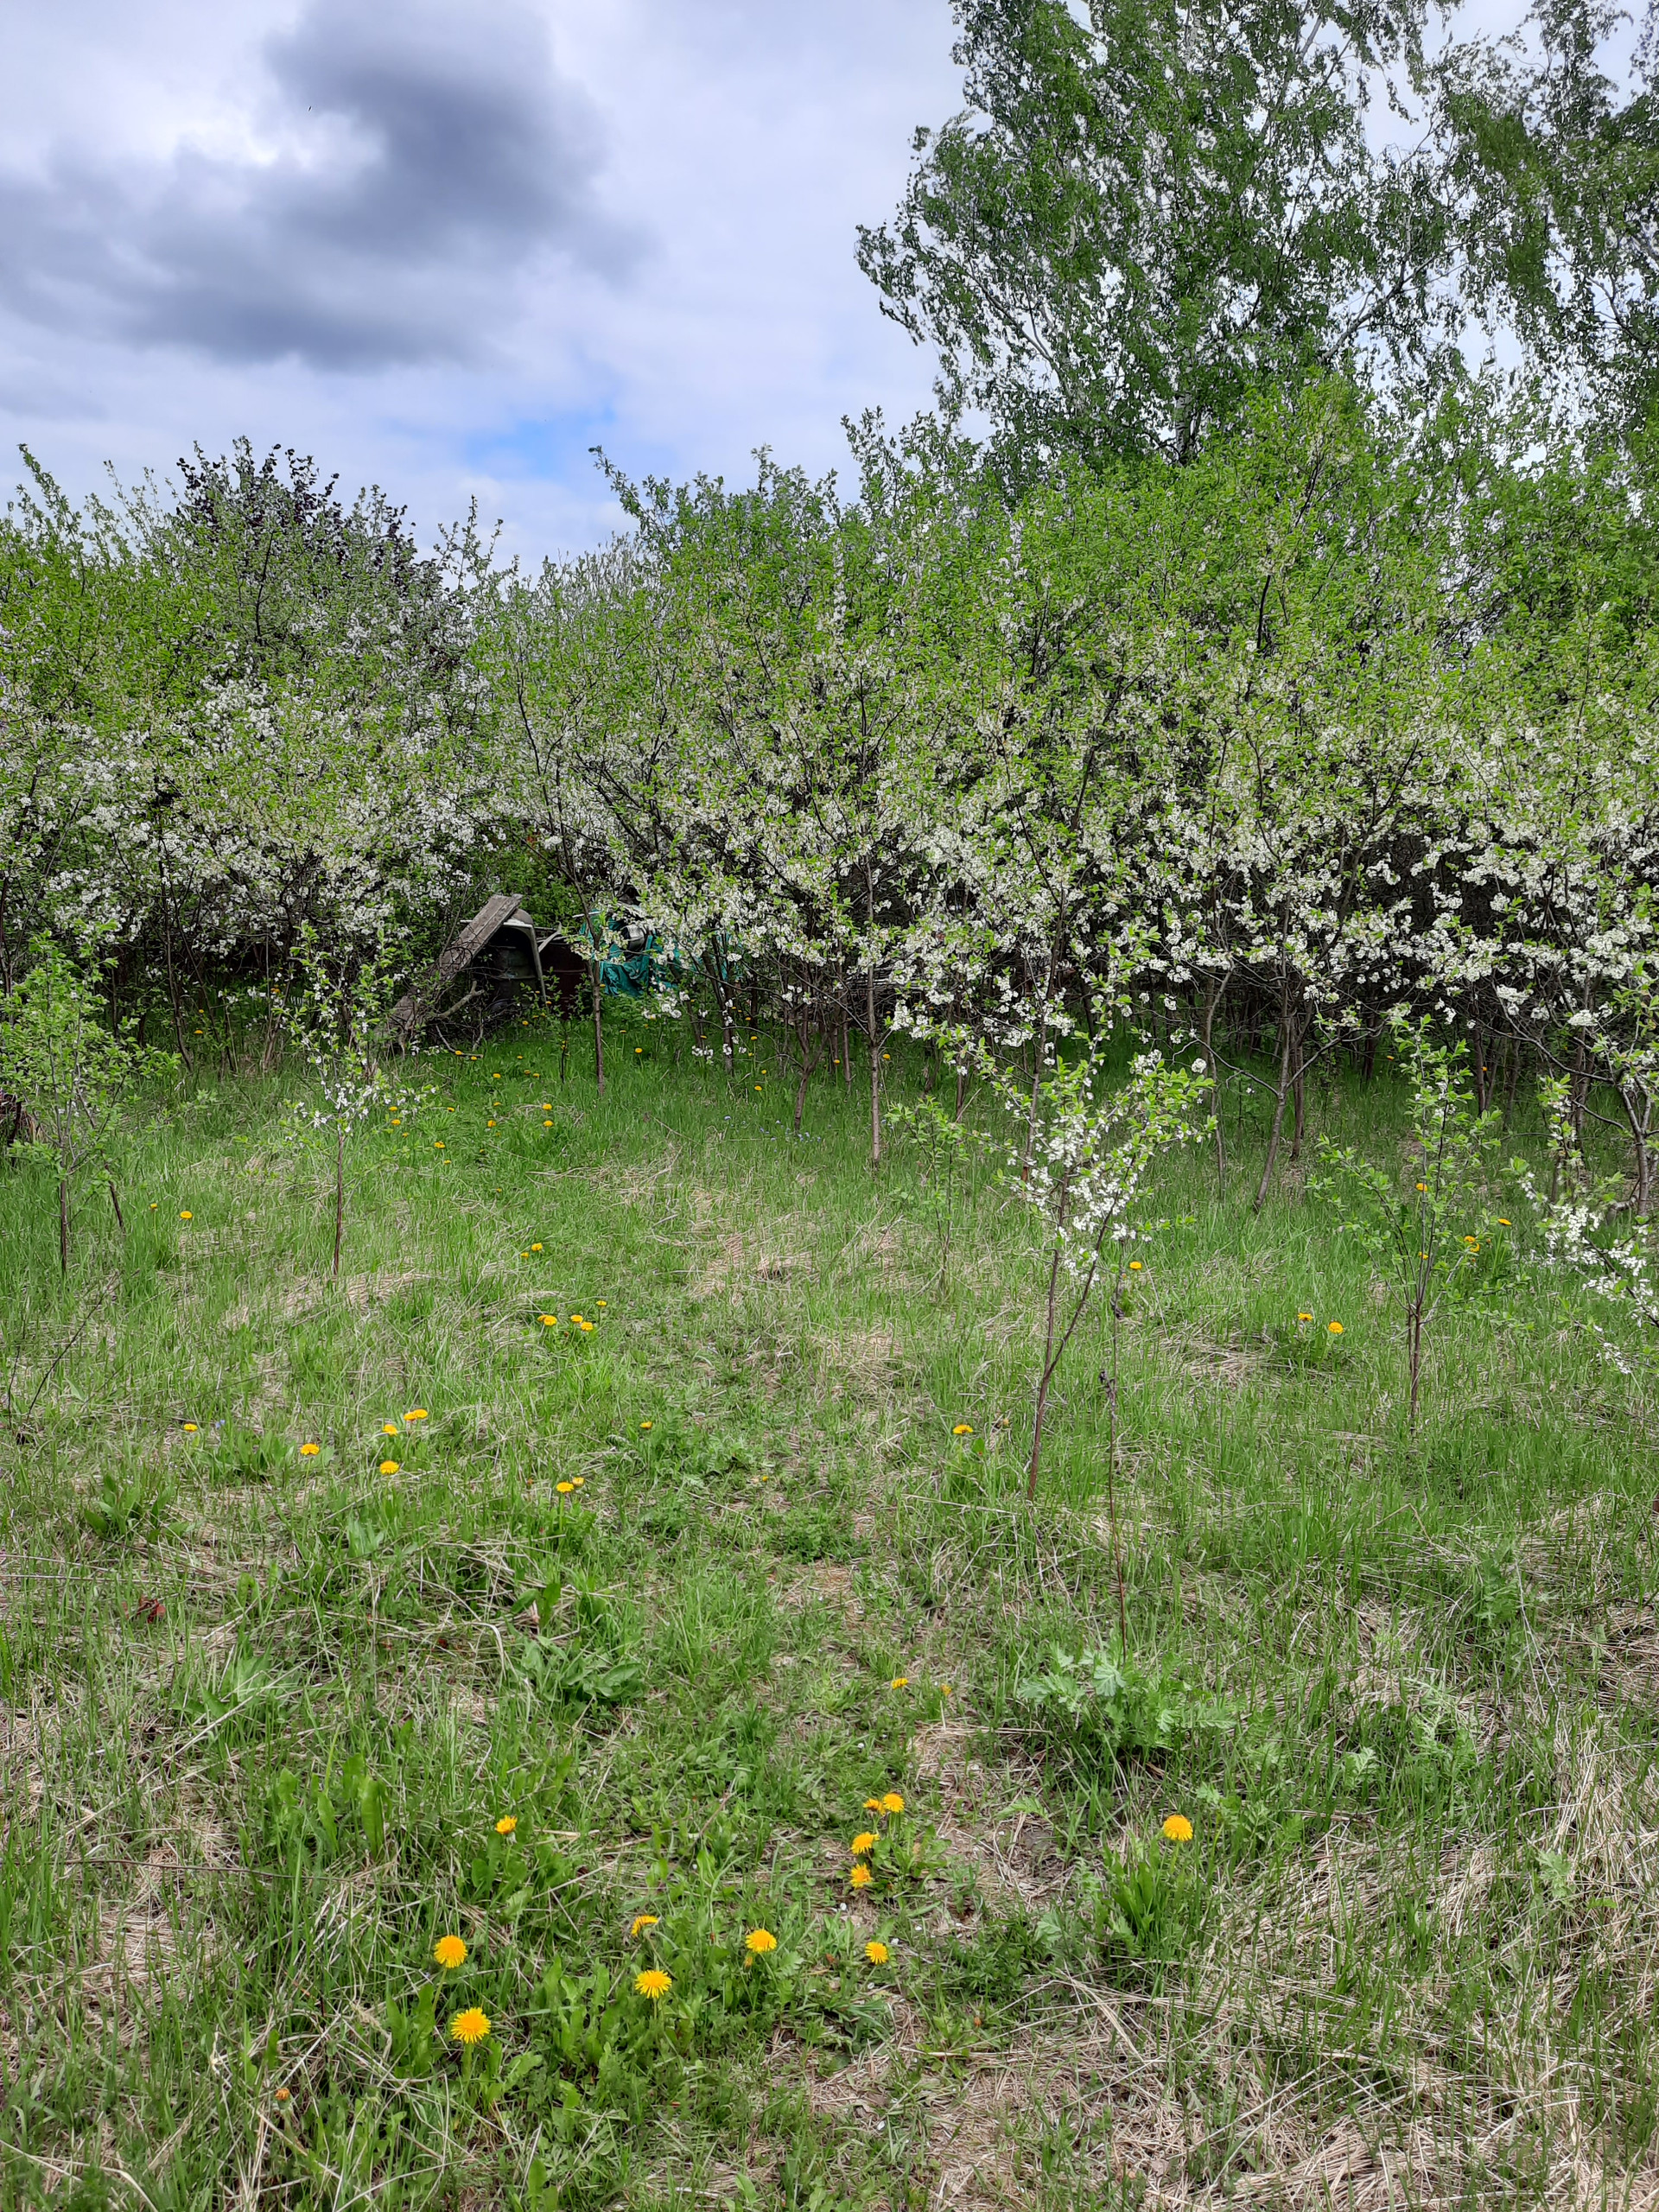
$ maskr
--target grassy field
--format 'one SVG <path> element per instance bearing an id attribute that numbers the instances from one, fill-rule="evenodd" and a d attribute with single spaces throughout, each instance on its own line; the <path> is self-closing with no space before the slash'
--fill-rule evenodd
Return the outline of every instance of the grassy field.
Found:
<path id="1" fill-rule="evenodd" d="M 145 1138 L 124 1190 L 124 1241 L 97 1185 L 81 1195 L 73 1270 L 60 1283 L 52 1192 L 27 1169 L 0 1177 L 4 1425 L 0 1441 L 0 2201 L 5 2204 L 594 2206 L 1643 2205 L 1657 2202 L 1655 1489 L 1646 1401 L 1599 1355 L 1560 1291 L 1492 1245 L 1433 1339 L 1422 1430 L 1407 1446 L 1399 1319 L 1292 1166 L 1259 1219 L 1198 1151 L 1166 1172 L 1122 1324 L 1119 1484 L 1130 1650 L 1122 1655 L 1108 1515 L 1103 1304 L 1063 1370 L 1038 1499 L 1022 1494 L 1040 1314 L 1028 1227 L 987 1171 L 963 1192 L 944 1285 L 930 1205 L 902 1152 L 872 1180 L 862 1090 L 814 1090 L 801 1142 L 768 1040 L 730 1086 L 649 1025 L 618 1028 L 610 1096 L 534 1030 L 431 1066 L 437 1097 L 355 1144 L 341 1282 L 330 1285 L 329 1164 L 283 1146 L 279 1084 L 204 1085 Z M 1397 1157 L 1400 1104 L 1383 1083 L 1313 1101 L 1315 1128 Z M 476 2007 L 490 2032 L 465 2046 L 450 2022 Z"/>

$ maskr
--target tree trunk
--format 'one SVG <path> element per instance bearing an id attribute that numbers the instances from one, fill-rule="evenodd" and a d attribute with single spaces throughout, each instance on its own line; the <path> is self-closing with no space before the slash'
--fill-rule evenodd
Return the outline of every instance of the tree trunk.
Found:
<path id="1" fill-rule="evenodd" d="M 119 1230 L 124 1238 L 125 1233 L 124 1220 L 116 1186 L 111 1178 L 106 1178 L 109 1193 Z"/>
<path id="2" fill-rule="evenodd" d="M 603 1052 L 602 1011 L 602 988 L 600 963 L 595 953 L 590 963 L 595 1063 L 596 1086 L 598 1095 L 602 1100 L 606 1091 Z"/>
<path id="3" fill-rule="evenodd" d="M 871 1103 L 872 1173 L 879 1173 L 881 1156 L 880 1083 L 879 1045 L 876 1020 L 874 965 L 873 960 L 866 973 L 866 1002 L 868 1037 Z"/>
<path id="4" fill-rule="evenodd" d="M 1221 1098 L 1219 1072 L 1213 1044 L 1213 1024 L 1223 987 L 1220 983 L 1206 985 L 1202 1020 L 1202 1044 L 1212 1088 L 1218 1186 L 1218 1198 L 1225 1199 L 1226 1161 L 1223 1116 L 1220 1110 Z"/>
<path id="5" fill-rule="evenodd" d="M 1268 1151 L 1255 1197 L 1253 1211 L 1259 1214 L 1264 1205 L 1277 1154 L 1289 1086 L 1289 1075 L 1293 1048 L 1293 1023 L 1287 1006 L 1282 1018 L 1283 1038 L 1281 1046 L 1280 1075 Z"/>
<path id="6" fill-rule="evenodd" d="M 1047 1290 L 1044 1367 L 1039 1381 L 1034 1414 L 1033 1442 L 1028 1470 L 1028 1498 L 1035 1499 L 1047 1395 L 1054 1370 L 1053 1344 L 1058 1268 L 1060 1263 L 1060 1244 L 1058 1236 L 1052 1250 Z"/>
<path id="7" fill-rule="evenodd" d="M 1294 1108 L 1293 1137 L 1290 1157 L 1293 1162 L 1300 1160 L 1306 1128 L 1306 1057 L 1302 1050 L 1299 1026 L 1292 1090 Z"/>
<path id="8" fill-rule="evenodd" d="M 69 1224 L 68 1178 L 60 1174 L 58 1185 L 60 1272 L 67 1276 L 69 1254 Z"/>

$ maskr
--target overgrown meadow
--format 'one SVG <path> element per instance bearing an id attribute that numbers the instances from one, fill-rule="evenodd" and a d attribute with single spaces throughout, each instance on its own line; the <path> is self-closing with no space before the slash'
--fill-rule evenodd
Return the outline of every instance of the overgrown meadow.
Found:
<path id="1" fill-rule="evenodd" d="M 293 1070 L 197 1077 L 154 1108 L 123 1181 L 124 1235 L 96 1179 L 79 1192 L 72 1269 L 60 1275 L 54 1180 L 26 1159 L 0 1179 L 5 1425 L 0 1530 L 0 2199 L 9 2205 L 916 2206 L 1648 2204 L 1659 2196 L 1654 2056 L 1655 1488 L 1645 1384 L 1606 1360 L 1568 1278 L 1537 1265 L 1528 1212 L 1510 1202 L 1435 1315 L 1412 1439 L 1399 1301 L 1294 1160 L 1252 1211 L 1267 1111 L 1223 1095 L 1233 1168 L 1224 1200 L 1203 1143 L 1167 1154 L 1138 1210 L 1135 1258 L 1090 1305 L 1057 1374 L 1036 1498 L 1026 1491 L 1045 1258 L 1006 1168 L 970 1150 L 947 1195 L 901 1141 L 871 1173 L 867 1095 L 821 1079 L 798 1138 L 779 1036 L 741 1032 L 734 1075 L 692 1058 L 690 1031 L 609 1007 L 607 1094 L 553 1023 L 423 1060 L 426 1099 L 352 1139 L 340 1281 L 331 1281 L 334 1160 L 292 1141 Z M 1319 1128 L 1397 1167 L 1405 1104 L 1390 1064 L 1324 1077 Z M 919 1096 L 922 1061 L 895 1043 L 891 1097 Z M 1541 1152 L 1522 1100 L 1504 1154 Z"/>

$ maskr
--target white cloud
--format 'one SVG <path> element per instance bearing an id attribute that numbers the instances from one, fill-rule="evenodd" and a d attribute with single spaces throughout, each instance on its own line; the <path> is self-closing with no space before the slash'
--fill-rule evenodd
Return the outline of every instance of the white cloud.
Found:
<path id="1" fill-rule="evenodd" d="M 926 399 L 931 365 L 888 323 L 852 260 L 854 224 L 884 217 L 899 194 L 913 125 L 946 114 L 957 97 L 946 0 L 543 0 L 534 21 L 506 0 L 310 1 L 297 15 L 245 3 L 232 23 L 199 0 L 122 13 L 80 0 L 0 35 L 15 96 L 0 153 L 0 435 L 27 439 L 73 489 L 88 485 L 105 456 L 125 475 L 237 434 L 302 446 L 350 481 L 377 476 L 429 527 L 475 494 L 523 550 L 593 539 L 615 518 L 585 448 L 598 442 L 626 469 L 742 473 L 755 444 L 821 469 L 844 457 L 838 417 L 875 402 L 902 416 Z M 61 96 L 73 53 L 85 54 L 79 105 Z"/>

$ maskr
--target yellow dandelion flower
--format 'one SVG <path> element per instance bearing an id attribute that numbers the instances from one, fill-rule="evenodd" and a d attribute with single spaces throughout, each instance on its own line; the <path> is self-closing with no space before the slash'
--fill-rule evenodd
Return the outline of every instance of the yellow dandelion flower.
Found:
<path id="1" fill-rule="evenodd" d="M 970 1436 L 975 1433 L 970 1424 L 963 1423 L 958 1423 L 953 1428 L 952 1434 L 957 1437 Z"/>
<path id="2" fill-rule="evenodd" d="M 1328 1332 L 1333 1336 L 1339 1336 L 1344 1333 L 1344 1325 L 1338 1321 L 1333 1321 L 1327 1325 Z"/>
<path id="3" fill-rule="evenodd" d="M 505 1815 L 495 1823 L 495 1832 L 505 1838 L 514 1834 L 518 1824 L 516 1817 L 511 1815 Z"/>
<path id="4" fill-rule="evenodd" d="M 642 1433 L 651 1431 L 655 1424 L 648 1420 L 639 1424 Z"/>
<path id="5" fill-rule="evenodd" d="M 427 1409 L 417 1408 L 406 1412 L 404 1418 L 405 1422 L 424 1421 L 429 1417 Z"/>
<path id="6" fill-rule="evenodd" d="M 181 1211 L 179 1217 L 182 1221 L 188 1222 L 194 1219 L 193 1212 L 187 1211 Z"/>
<path id="7" fill-rule="evenodd" d="M 561 1495 L 569 1495 L 573 1491 L 575 1486 L 573 1483 L 568 1479 L 559 1481 L 556 1485 L 556 1491 Z"/>
<path id="8" fill-rule="evenodd" d="M 865 1956 L 871 1964 L 880 1966 L 888 1962 L 890 1955 L 887 1947 L 879 1941 L 870 1941 L 865 1947 Z"/>
<path id="9" fill-rule="evenodd" d="M 902 1814 L 905 1809 L 905 1799 L 894 1791 L 884 1795 L 880 1802 L 880 1808 L 890 1815 Z"/>
<path id="10" fill-rule="evenodd" d="M 556 1327 L 558 1324 L 558 1318 L 556 1314 L 544 1313 L 540 1316 L 541 1324 L 546 1327 Z"/>
<path id="11" fill-rule="evenodd" d="M 636 1991 L 654 2004 L 666 1995 L 672 1986 L 672 1977 L 662 1969 L 652 1968 L 643 1971 L 635 1977 L 633 1986 Z"/>
<path id="12" fill-rule="evenodd" d="M 1166 1817 L 1162 1824 L 1162 1834 L 1170 1840 L 1179 1843 L 1192 1841 L 1194 1833 L 1192 1822 L 1185 1815 L 1176 1813 Z"/>
<path id="13" fill-rule="evenodd" d="M 864 1831 L 855 1836 L 851 1844 L 851 1850 L 855 1856 L 864 1856 L 874 1851 L 879 1839 L 874 1832 Z"/>
<path id="14" fill-rule="evenodd" d="M 868 1866 L 861 1862 L 852 1867 L 849 1877 L 851 1885 L 856 1888 L 867 1887 L 874 1883 L 874 1875 Z"/>
<path id="15" fill-rule="evenodd" d="M 947 1696 L 952 1694 L 951 1686 L 947 1682 L 941 1682 L 936 1686 L 939 1694 Z"/>
<path id="16" fill-rule="evenodd" d="M 456 1969 L 464 1962 L 467 1954 L 467 1948 L 464 1941 L 457 1936 L 447 1935 L 439 1939 L 434 1948 L 434 1959 L 440 1967 L 447 1971 Z"/>
<path id="17" fill-rule="evenodd" d="M 592 1333 L 596 1327 L 596 1324 L 592 1321 L 584 1319 L 578 1319 L 578 1325 L 584 1333 Z"/>
<path id="18" fill-rule="evenodd" d="M 629 1931 L 631 1939 L 637 1939 L 645 1930 L 659 1924 L 658 1916 L 643 1913 L 634 1916 Z"/>
<path id="19" fill-rule="evenodd" d="M 1420 1181 L 1415 1185 L 1416 1190 L 1420 1192 L 1426 1192 L 1427 1187 L 1425 1182 Z"/>
<path id="20" fill-rule="evenodd" d="M 496 1121 L 493 1118 L 486 1122 L 487 1127 L 493 1128 L 497 1126 Z"/>
<path id="21" fill-rule="evenodd" d="M 753 1955 L 763 1955 L 777 1948 L 777 1937 L 766 1929 L 762 1927 L 749 1931 L 745 1939 L 745 1947 Z"/>
<path id="22" fill-rule="evenodd" d="M 1512 1226 L 1512 1223 L 1506 1217 L 1497 1217 L 1497 1225 L 1507 1227 Z"/>
<path id="23" fill-rule="evenodd" d="M 275 2094 L 276 2102 L 281 2103 L 286 2103 L 291 2100 L 291 2090 L 284 2085 L 277 2088 Z"/>
<path id="24" fill-rule="evenodd" d="M 199 1433 L 199 1424 L 193 1421 L 186 1421 L 182 1426 L 184 1433 Z"/>
<path id="25" fill-rule="evenodd" d="M 1311 1323 L 1315 1317 L 1309 1312 L 1299 1312 L 1297 1318 L 1298 1323 Z"/>
<path id="26" fill-rule="evenodd" d="M 574 1325 L 582 1325 L 583 1321 L 583 1317 L 578 1313 L 573 1313 L 570 1318 Z"/>
<path id="27" fill-rule="evenodd" d="M 1143 1271 L 1143 1263 L 1136 1260 L 1128 1262 L 1129 1271 Z"/>
<path id="28" fill-rule="evenodd" d="M 580 1477 L 572 1478 L 571 1486 L 573 1490 L 579 1489 L 585 1486 L 585 1478 Z"/>
<path id="29" fill-rule="evenodd" d="M 301 1455 L 305 1457 L 316 1456 L 320 1453 L 321 1446 L 317 1441 L 308 1441 L 301 1446 Z"/>
<path id="30" fill-rule="evenodd" d="M 541 1243 L 535 1243 L 529 1248 L 531 1252 L 539 1253 L 544 1249 Z"/>
<path id="31" fill-rule="evenodd" d="M 487 2038 L 491 2030 L 490 2021 L 481 2008 L 474 2006 L 459 2012 L 451 2019 L 449 2031 L 452 2038 L 467 2048 Z"/>
<path id="32" fill-rule="evenodd" d="M 390 1422 L 383 1424 L 383 1433 L 389 1436 L 397 1435 L 399 1432 L 396 1424 Z"/>
<path id="33" fill-rule="evenodd" d="M 400 1471 L 400 1463 L 389 1458 L 380 1462 L 379 1471 L 383 1476 L 391 1477 Z"/>
<path id="34" fill-rule="evenodd" d="M 863 1809 L 879 1814 L 884 1809 L 881 1801 L 874 1798 L 864 1801 Z"/>

